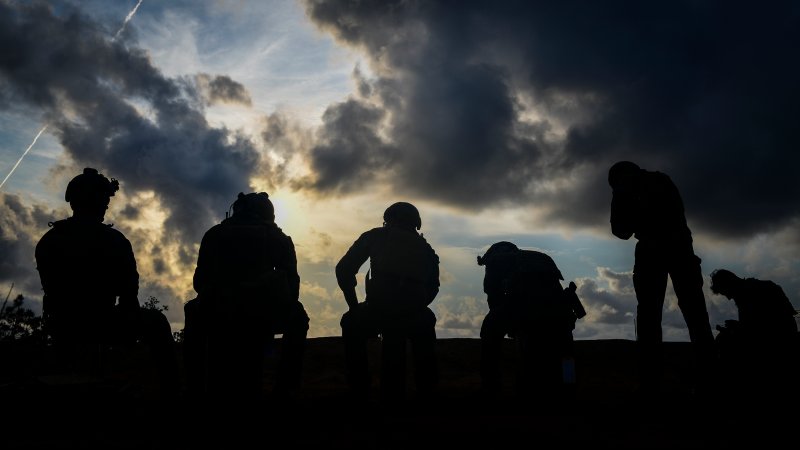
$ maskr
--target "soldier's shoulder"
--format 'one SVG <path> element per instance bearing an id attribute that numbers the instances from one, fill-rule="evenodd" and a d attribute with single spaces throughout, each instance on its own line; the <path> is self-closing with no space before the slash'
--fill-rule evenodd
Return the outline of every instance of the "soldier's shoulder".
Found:
<path id="1" fill-rule="evenodd" d="M 644 171 L 642 178 L 646 183 L 653 184 L 667 184 L 672 183 L 671 178 L 666 173 L 658 171 Z"/>
<path id="2" fill-rule="evenodd" d="M 780 285 L 771 280 L 759 280 L 760 284 L 766 289 L 770 291 L 776 295 L 784 295 L 784 291 Z"/>
<path id="3" fill-rule="evenodd" d="M 291 236 L 286 233 L 278 226 L 274 225 L 271 229 L 271 233 L 273 237 L 280 240 L 293 245 L 293 241 Z"/>
<path id="4" fill-rule="evenodd" d="M 93 228 L 100 232 L 115 236 L 120 236 L 124 237 L 124 233 L 118 229 L 114 227 L 114 223 L 98 223 Z"/>
<path id="5" fill-rule="evenodd" d="M 358 239 L 360 241 L 370 241 L 377 238 L 382 236 L 386 236 L 388 232 L 388 228 L 384 227 L 376 227 L 363 232 Z"/>
<path id="6" fill-rule="evenodd" d="M 363 235 L 380 235 L 387 234 L 390 228 L 386 227 L 375 227 L 364 232 Z"/>
<path id="7" fill-rule="evenodd" d="M 123 244 L 127 244 L 130 245 L 130 242 L 123 232 L 113 227 L 113 224 L 99 224 L 102 225 L 96 229 L 98 229 L 98 233 L 102 233 L 108 240 Z"/>
<path id="8" fill-rule="evenodd" d="M 419 237 L 423 244 L 427 249 L 431 257 L 437 262 L 439 262 L 439 258 L 438 255 L 435 250 L 432 246 L 422 234 L 418 234 Z"/>
<path id="9" fill-rule="evenodd" d="M 68 219 L 58 220 L 59 221 L 48 222 L 48 228 L 43 235 L 42 239 L 48 239 L 54 236 L 64 232 L 66 230 L 65 226 Z"/>
<path id="10" fill-rule="evenodd" d="M 652 183 L 662 187 L 662 189 L 677 189 L 677 187 L 672 179 L 667 173 L 657 171 L 647 172 L 650 176 L 650 179 Z"/>
<path id="11" fill-rule="evenodd" d="M 763 289 L 768 288 L 778 287 L 777 284 L 770 280 L 764 280 L 750 277 L 744 279 L 744 283 L 752 288 L 759 288 Z"/>
<path id="12" fill-rule="evenodd" d="M 217 235 L 223 232 L 226 227 L 230 226 L 223 221 L 222 223 L 219 223 L 212 226 L 204 233 L 204 239 Z"/>
<path id="13" fill-rule="evenodd" d="M 64 229 L 60 226 L 56 227 L 56 222 L 51 222 L 49 227 L 47 231 L 43 234 L 37 243 L 36 246 L 37 253 L 43 249 L 53 244 L 54 242 L 59 240 L 63 234 Z"/>
<path id="14" fill-rule="evenodd" d="M 46 234 L 56 234 L 61 233 L 68 232 L 76 228 L 76 222 L 70 218 L 66 218 L 64 219 L 48 222 L 48 226 L 49 228 Z"/>

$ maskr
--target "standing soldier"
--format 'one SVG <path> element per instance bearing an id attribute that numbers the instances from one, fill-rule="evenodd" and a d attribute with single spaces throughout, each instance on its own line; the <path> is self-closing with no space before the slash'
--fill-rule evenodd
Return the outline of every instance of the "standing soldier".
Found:
<path id="1" fill-rule="evenodd" d="M 703 281 L 699 259 L 693 251 L 691 231 L 687 225 L 682 199 L 676 186 L 666 174 L 642 169 L 632 162 L 622 161 L 614 164 L 609 170 L 608 181 L 613 193 L 610 218 L 612 233 L 619 238 L 626 240 L 633 236 L 637 239 L 633 280 L 638 304 L 636 322 L 640 389 L 647 395 L 657 392 L 663 373 L 663 358 L 661 321 L 668 277 L 670 277 L 682 313 L 688 329 L 694 352 L 695 382 L 698 388 L 708 387 L 714 356 L 714 340 L 702 289 Z"/>

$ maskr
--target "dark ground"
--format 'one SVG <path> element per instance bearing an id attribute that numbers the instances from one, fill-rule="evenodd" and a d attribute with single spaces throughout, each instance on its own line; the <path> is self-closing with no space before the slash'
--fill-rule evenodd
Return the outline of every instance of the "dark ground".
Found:
<path id="1" fill-rule="evenodd" d="M 264 396 L 245 405 L 194 403 L 183 397 L 165 401 L 158 398 L 147 354 L 142 347 L 107 353 L 103 379 L 80 379 L 51 371 L 48 354 L 41 349 L 12 346 L 0 347 L 3 374 L 0 378 L 0 400 L 4 414 L 0 432 L 0 449 L 21 448 L 312 448 L 316 449 L 373 448 L 527 448 L 797 448 L 797 402 L 785 399 L 763 398 L 744 401 L 728 391 L 708 400 L 692 397 L 688 380 L 688 343 L 665 343 L 665 381 L 660 396 L 649 402 L 635 396 L 634 342 L 623 340 L 576 341 L 576 390 L 574 400 L 561 403 L 518 400 L 513 388 L 515 354 L 512 340 L 507 341 L 505 367 L 507 390 L 492 402 L 480 398 L 478 367 L 481 343 L 476 339 L 440 339 L 437 345 L 441 374 L 440 396 L 428 405 L 414 399 L 412 381 L 407 402 L 399 408 L 390 408 L 378 401 L 377 380 L 372 400 L 365 404 L 349 403 L 343 373 L 343 345 L 340 338 L 310 338 L 305 360 L 303 388 L 295 402 L 280 403 L 269 394 L 279 349 L 266 357 Z M 373 373 L 377 375 L 379 342 L 371 342 Z"/>

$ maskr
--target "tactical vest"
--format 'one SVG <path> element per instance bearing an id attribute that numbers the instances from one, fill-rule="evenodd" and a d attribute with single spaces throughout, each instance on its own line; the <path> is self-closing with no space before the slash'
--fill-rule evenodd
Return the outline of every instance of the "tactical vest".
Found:
<path id="1" fill-rule="evenodd" d="M 415 232 L 388 227 L 383 230 L 383 235 L 377 240 L 370 253 L 370 268 L 366 285 L 367 298 L 371 304 L 400 309 L 415 308 L 426 306 L 429 298 L 431 285 L 439 280 L 431 280 L 438 272 L 438 258 L 426 240 Z"/>

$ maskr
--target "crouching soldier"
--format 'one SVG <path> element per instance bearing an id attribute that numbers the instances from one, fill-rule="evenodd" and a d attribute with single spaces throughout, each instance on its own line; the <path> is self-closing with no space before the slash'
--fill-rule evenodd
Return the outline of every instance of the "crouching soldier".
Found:
<path id="1" fill-rule="evenodd" d="M 562 274 L 550 256 L 540 252 L 520 249 L 513 243 L 502 241 L 492 245 L 483 256 L 478 256 L 478 264 L 485 267 L 484 288 L 490 309 L 481 326 L 481 354 L 480 369 L 483 393 L 492 398 L 502 391 L 503 344 L 506 336 L 515 338 L 518 350 L 517 385 L 519 393 L 524 396 L 561 392 L 570 393 L 575 384 L 573 337 L 572 333 L 577 319 L 582 318 L 586 313 L 575 292 L 576 286 L 572 281 L 566 289 L 561 286 Z"/>
<path id="2" fill-rule="evenodd" d="M 727 269 L 718 269 L 711 273 L 711 291 L 734 301 L 738 311 L 738 319 L 725 320 L 725 325 L 717 325 L 716 342 L 720 358 L 722 380 L 736 391 L 753 399 L 774 400 L 780 397 L 785 398 L 796 391 L 793 385 L 798 375 L 798 351 L 800 347 L 797 324 L 795 318 L 797 312 L 781 287 L 772 281 L 740 277 Z"/>

